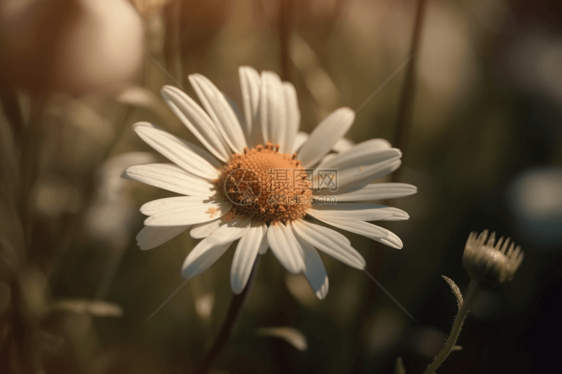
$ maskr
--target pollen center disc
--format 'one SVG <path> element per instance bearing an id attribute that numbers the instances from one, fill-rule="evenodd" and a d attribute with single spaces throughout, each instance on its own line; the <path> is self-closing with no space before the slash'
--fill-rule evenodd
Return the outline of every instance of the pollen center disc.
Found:
<path id="1" fill-rule="evenodd" d="M 262 221 L 268 223 L 275 221 L 286 223 L 303 217 L 310 206 L 312 187 L 310 180 L 312 170 L 304 169 L 296 159 L 296 155 L 279 153 L 279 147 L 269 143 L 265 146 L 258 146 L 249 150 L 245 148 L 244 153 L 233 155 L 229 163 L 225 166 L 216 182 L 217 191 L 232 203 L 233 207 L 227 217 L 238 215 L 250 216 L 253 220 Z"/>

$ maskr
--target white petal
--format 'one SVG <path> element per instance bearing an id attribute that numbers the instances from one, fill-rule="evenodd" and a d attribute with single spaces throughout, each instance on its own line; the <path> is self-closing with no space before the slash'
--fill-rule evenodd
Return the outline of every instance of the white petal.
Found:
<path id="1" fill-rule="evenodd" d="M 170 240 L 185 231 L 189 226 L 153 227 L 155 226 L 145 226 L 138 234 L 136 237 L 137 243 L 141 250 L 148 250 L 159 246 Z"/>
<path id="2" fill-rule="evenodd" d="M 191 200 L 194 197 L 175 197 L 168 199 L 160 199 L 144 205 L 141 209 L 142 213 L 151 215 L 145 221 L 145 225 L 152 226 L 177 226 L 197 224 L 210 221 L 221 217 L 230 211 L 232 205 L 227 202 L 198 202 Z"/>
<path id="3" fill-rule="evenodd" d="M 212 221 L 194 225 L 190 232 L 191 237 L 195 239 L 199 239 L 206 238 L 219 228 L 220 224 L 222 223 L 220 219 L 217 219 Z"/>
<path id="4" fill-rule="evenodd" d="M 144 214 L 148 216 L 155 214 L 168 209 L 177 207 L 182 209 L 186 209 L 203 204 L 205 205 L 214 202 L 212 198 L 197 196 L 178 196 L 176 197 L 172 197 L 153 200 L 142 205 L 140 211 Z"/>
<path id="5" fill-rule="evenodd" d="M 264 71 L 261 75 L 260 100 L 258 114 L 260 121 L 260 125 L 264 140 L 267 144 L 268 140 L 274 144 L 285 145 L 286 120 L 287 116 L 285 105 L 285 97 L 282 83 L 276 73 Z"/>
<path id="6" fill-rule="evenodd" d="M 171 86 L 164 86 L 161 92 L 161 96 L 175 114 L 182 122 L 197 138 L 216 158 L 224 162 L 228 160 L 231 154 L 230 150 L 222 135 L 221 129 L 219 129 L 219 124 L 214 122 L 200 106 L 190 97 L 178 88 Z"/>
<path id="7" fill-rule="evenodd" d="M 298 132 L 296 136 L 294 144 L 291 152 L 288 153 L 293 153 L 298 151 L 304 144 L 308 139 L 310 135 L 304 132 Z"/>
<path id="8" fill-rule="evenodd" d="M 315 168 L 318 169 L 322 169 L 323 167 L 323 163 L 327 162 L 337 156 L 337 154 L 335 153 L 330 153 L 326 155 L 322 158 L 321 164 L 320 164 Z"/>
<path id="9" fill-rule="evenodd" d="M 403 243 L 397 235 L 388 230 L 370 223 L 362 221 L 350 220 L 334 220 L 331 219 L 327 220 L 321 220 L 327 223 L 338 228 L 361 235 L 389 246 L 393 248 L 400 249 L 403 247 Z"/>
<path id="10" fill-rule="evenodd" d="M 239 74 L 241 85 L 242 95 L 244 107 L 245 121 L 245 132 L 247 143 L 249 147 L 254 147 L 259 144 L 263 144 L 263 138 L 261 133 L 260 122 L 258 118 L 258 108 L 259 104 L 261 80 L 258 72 L 253 68 L 246 66 L 239 67 Z"/>
<path id="11" fill-rule="evenodd" d="M 390 148 L 393 146 L 386 139 L 378 138 L 374 139 L 370 139 L 369 142 L 369 147 L 374 150 L 381 150 Z"/>
<path id="12" fill-rule="evenodd" d="M 224 254 L 229 247 L 232 241 L 226 242 L 218 245 L 211 243 L 207 238 L 204 239 L 196 245 L 186 258 L 182 267 L 182 276 L 187 279 L 190 279 L 206 270 L 209 267 Z"/>
<path id="13" fill-rule="evenodd" d="M 339 153 L 346 151 L 354 146 L 355 144 L 354 142 L 346 138 L 342 137 L 336 142 L 332 148 L 332 151 Z"/>
<path id="14" fill-rule="evenodd" d="M 370 166 L 341 170 L 338 175 L 338 189 L 345 190 L 349 188 L 360 188 L 370 183 L 391 173 L 400 167 L 401 163 L 398 156 L 396 158 Z"/>
<path id="15" fill-rule="evenodd" d="M 293 85 L 288 82 L 283 82 L 283 89 L 285 101 L 286 114 L 285 137 L 285 142 L 281 145 L 280 152 L 283 153 L 287 153 L 291 152 L 294 146 L 300 122 L 300 113 L 296 91 Z"/>
<path id="16" fill-rule="evenodd" d="M 213 185 L 208 181 L 200 178 L 188 173 L 179 167 L 173 164 L 150 164 L 146 165 L 138 165 L 130 167 L 122 174 L 124 178 L 130 179 L 170 191 L 185 195 L 210 196 L 214 194 Z"/>
<path id="17" fill-rule="evenodd" d="M 309 167 L 314 165 L 324 157 L 329 152 L 339 139 L 345 135 L 354 122 L 355 116 L 354 111 L 349 108 L 344 107 L 335 111 L 326 118 L 314 129 L 309 138 L 299 151 L 298 158 L 302 163 L 303 167 Z"/>
<path id="18" fill-rule="evenodd" d="M 211 243 L 218 244 L 222 243 L 226 241 L 233 241 L 238 239 L 242 237 L 247 231 L 250 227 L 251 222 L 249 217 L 243 216 L 236 216 L 226 222 L 221 222 L 220 227 L 205 239 L 209 240 Z"/>
<path id="19" fill-rule="evenodd" d="M 379 138 L 369 139 L 358 144 L 356 144 L 346 139 L 342 139 L 346 142 L 338 146 L 343 147 L 340 152 L 345 152 L 352 148 L 359 147 L 359 148 L 366 147 L 374 151 L 379 151 L 392 148 L 391 144 L 385 139 Z M 336 146 L 334 146 L 335 151 Z"/>
<path id="20" fill-rule="evenodd" d="M 334 196 L 337 202 L 358 201 L 368 201 L 390 199 L 398 198 L 412 195 L 417 192 L 417 187 L 409 184 L 401 183 L 377 183 L 375 184 L 369 184 L 361 188 L 355 190 L 351 189 L 347 192 L 342 193 L 338 192 Z M 327 190 L 322 190 L 315 194 L 317 196 L 328 195 L 332 195 L 333 193 Z"/>
<path id="21" fill-rule="evenodd" d="M 321 258 L 315 248 L 294 231 L 295 236 L 301 247 L 303 252 L 303 258 L 305 267 L 304 274 L 314 292 L 319 299 L 324 299 L 328 292 L 329 284 L 327 274 Z"/>
<path id="22" fill-rule="evenodd" d="M 213 264 L 227 250 L 231 243 L 244 235 L 247 231 L 249 227 L 249 220 L 243 221 L 233 220 L 230 222 L 222 225 L 211 235 L 200 242 L 189 254 L 185 260 L 182 267 L 182 277 L 189 279 L 201 273 Z"/>
<path id="23" fill-rule="evenodd" d="M 351 168 L 368 167 L 388 160 L 401 158 L 402 154 L 399 149 L 393 148 L 378 150 L 374 150 L 366 146 L 357 145 L 344 152 L 341 153 L 332 158 L 328 161 L 324 160 L 319 164 L 318 168 L 337 168 L 341 171 Z"/>
<path id="24" fill-rule="evenodd" d="M 334 242 L 335 244 L 343 247 L 348 246 L 352 245 L 351 244 L 350 240 L 344 235 L 338 232 L 333 230 L 327 229 L 330 236 L 330 240 Z M 301 220 L 298 222 L 300 222 L 304 225 L 311 228 L 316 228 L 317 225 L 309 222 L 305 220 Z"/>
<path id="25" fill-rule="evenodd" d="M 302 250 L 299 245 L 290 228 L 286 227 L 283 223 L 278 222 L 274 222 L 270 224 L 267 232 L 268 242 L 271 249 L 275 256 L 287 271 L 292 274 L 298 274 L 303 270 L 304 266 L 302 255 Z"/>
<path id="26" fill-rule="evenodd" d="M 347 150 L 355 145 L 354 142 L 345 138 L 340 138 L 332 148 L 332 151 L 337 153 L 327 154 L 322 160 L 323 163 L 326 158 L 328 158 L 335 156 L 339 153 Z M 308 139 L 310 135 L 304 132 L 298 132 L 296 136 L 295 142 L 291 153 L 297 152 Z"/>
<path id="27" fill-rule="evenodd" d="M 342 245 L 341 241 L 337 240 L 337 234 L 334 230 L 315 224 L 310 223 L 303 220 L 293 221 L 292 226 L 298 235 L 316 248 L 322 251 L 340 261 L 352 267 L 362 270 L 365 268 L 365 261 L 361 255 L 350 245 Z"/>
<path id="28" fill-rule="evenodd" d="M 267 251 L 269 247 L 269 243 L 267 237 L 267 233 L 268 227 L 266 226 L 265 228 L 264 235 L 260 244 L 259 250 L 259 254 L 262 255 L 264 255 Z"/>
<path id="29" fill-rule="evenodd" d="M 236 116 L 237 119 L 239 124 L 241 124 L 243 133 L 245 132 L 245 121 L 244 116 L 235 102 L 227 95 L 223 93 L 223 95 L 225 99 L 229 105 Z M 244 137 L 246 138 L 246 136 L 244 133 Z M 246 145 L 247 143 L 247 138 L 246 140 Z"/>
<path id="30" fill-rule="evenodd" d="M 409 215 L 401 209 L 374 204 L 352 203 L 339 203 L 337 204 L 313 204 L 313 208 L 307 209 L 307 214 L 319 219 L 353 220 L 370 221 L 381 220 L 392 221 L 409 219 Z"/>
<path id="31" fill-rule="evenodd" d="M 247 145 L 241 126 L 235 113 L 230 106 L 224 96 L 216 86 L 207 78 L 199 74 L 191 74 L 189 79 L 194 89 L 207 112 L 213 121 L 218 124 L 218 128 L 224 139 L 234 153 L 241 153 Z"/>
<path id="32" fill-rule="evenodd" d="M 149 145 L 171 161 L 193 175 L 212 180 L 218 179 L 219 174 L 217 169 L 221 166 L 208 152 L 186 141 L 175 136 L 152 124 L 145 122 L 138 122 L 133 127 L 137 134 Z"/>
<path id="33" fill-rule="evenodd" d="M 241 293 L 247 283 L 249 278 L 260 247 L 261 242 L 267 231 L 267 226 L 262 222 L 251 222 L 251 226 L 238 243 L 232 262 L 231 271 L 231 287 L 234 293 L 237 294 Z"/>

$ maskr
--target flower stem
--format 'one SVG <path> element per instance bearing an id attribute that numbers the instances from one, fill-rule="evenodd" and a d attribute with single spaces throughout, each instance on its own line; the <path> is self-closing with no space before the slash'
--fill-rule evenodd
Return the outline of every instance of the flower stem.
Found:
<path id="1" fill-rule="evenodd" d="M 411 119 L 411 114 L 414 100 L 416 77 L 416 69 L 421 38 L 421 33 L 428 0 L 417 0 L 417 4 L 413 29 L 411 39 L 409 56 L 412 56 L 408 66 L 401 93 L 398 106 L 398 113 L 393 142 L 395 147 L 404 151 L 406 147 L 406 141 L 408 137 Z M 363 349 L 366 345 L 367 335 L 364 331 L 373 307 L 377 294 L 378 286 L 374 283 L 370 282 L 365 287 L 363 300 L 355 324 L 355 329 L 353 335 L 352 363 L 350 373 L 361 371 L 364 363 Z M 385 249 L 383 245 L 379 243 L 375 243 L 374 250 L 368 261 L 367 271 L 375 276 L 381 273 L 384 264 L 385 256 Z M 395 183 L 400 181 L 399 169 L 392 173 L 391 178 L 391 182 Z M 382 205 L 388 205 L 386 200 Z"/>
<path id="2" fill-rule="evenodd" d="M 234 295 L 231 301 L 228 312 L 220 331 L 211 348 L 199 366 L 195 373 L 200 374 L 207 374 L 210 370 L 217 357 L 224 347 L 229 338 L 231 333 L 235 326 L 240 316 L 243 307 L 255 279 L 261 255 L 258 255 L 254 263 L 251 275 L 245 288 L 240 294 Z"/>
<path id="3" fill-rule="evenodd" d="M 416 71 L 418 59 L 418 53 L 421 42 L 421 32 L 423 24 L 424 16 L 428 0 L 417 0 L 417 6 L 409 54 L 412 58 L 407 68 L 405 77 L 398 106 L 398 113 L 394 136 L 394 146 L 404 151 L 406 147 L 406 143 L 409 133 L 411 123 L 416 85 Z M 399 173 L 396 171 L 392 174 L 393 182 L 399 179 Z"/>
<path id="4" fill-rule="evenodd" d="M 464 300 L 458 311 L 457 315 L 450 334 L 444 347 L 428 368 L 424 372 L 424 374 L 433 374 L 438 367 L 444 362 L 455 346 L 463 325 L 465 319 L 481 291 L 482 287 L 479 281 L 471 280 L 467 297 Z"/>
<path id="5" fill-rule="evenodd" d="M 279 34 L 281 77 L 283 81 L 290 81 L 290 38 L 292 23 L 294 5 L 293 0 L 281 0 L 280 3 L 278 24 Z"/>
<path id="6" fill-rule="evenodd" d="M 0 80 L 0 105 L 1 103 L 6 117 L 11 122 L 15 142 L 19 147 L 23 138 L 24 128 L 24 121 L 18 100 L 16 90 L 6 80 Z"/>
<path id="7" fill-rule="evenodd" d="M 37 97 L 32 100 L 29 123 L 24 133 L 21 146 L 20 175 L 20 199 L 19 203 L 21 224 L 25 234 L 27 250 L 29 253 L 31 244 L 32 210 L 31 202 L 32 198 L 33 190 L 39 170 L 40 160 L 41 143 L 44 131 L 43 127 L 44 111 L 46 101 L 46 97 Z"/>

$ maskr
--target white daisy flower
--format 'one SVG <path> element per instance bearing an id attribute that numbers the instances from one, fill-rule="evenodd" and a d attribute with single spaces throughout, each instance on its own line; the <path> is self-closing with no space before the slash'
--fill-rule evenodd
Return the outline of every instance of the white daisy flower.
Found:
<path id="1" fill-rule="evenodd" d="M 167 104 L 207 150 L 172 135 L 152 124 L 144 122 L 133 125 L 137 135 L 173 163 L 132 166 L 124 172 L 125 177 L 186 196 L 159 199 L 142 205 L 141 212 L 147 216 L 145 226 L 137 236 L 138 245 L 144 250 L 159 246 L 188 229 L 193 238 L 202 239 L 185 259 L 182 270 L 183 277 L 190 278 L 206 270 L 227 250 L 232 242 L 238 240 L 231 268 L 231 284 L 233 292 L 238 294 L 245 288 L 257 255 L 266 253 L 268 247 L 287 271 L 293 274 L 303 273 L 318 298 L 323 299 L 328 291 L 328 277 L 317 249 L 354 268 L 365 269 L 365 260 L 352 246 L 347 238 L 330 226 L 362 235 L 395 248 L 402 248 L 402 242 L 394 233 L 368 222 L 379 220 L 404 220 L 409 218 L 408 214 L 399 209 L 377 205 L 372 201 L 406 196 L 416 193 L 416 186 L 398 183 L 370 184 L 400 167 L 401 152 L 382 139 L 373 139 L 354 145 L 344 137 L 354 121 L 354 111 L 349 108 L 340 108 L 323 120 L 310 135 L 299 132 L 300 113 L 293 84 L 281 81 L 272 71 L 259 73 L 251 67 L 241 67 L 239 71 L 242 89 L 244 116 L 233 102 L 202 75 L 194 74 L 189 79 L 204 109 L 177 87 L 165 86 L 161 93 Z"/>

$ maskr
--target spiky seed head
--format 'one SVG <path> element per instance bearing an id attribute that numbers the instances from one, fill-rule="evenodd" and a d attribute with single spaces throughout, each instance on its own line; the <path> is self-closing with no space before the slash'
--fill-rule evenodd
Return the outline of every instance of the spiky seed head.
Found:
<path id="1" fill-rule="evenodd" d="M 515 247 L 515 243 L 511 243 L 509 238 L 504 241 L 503 237 L 496 242 L 494 231 L 488 238 L 488 229 L 478 235 L 475 231 L 470 234 L 465 246 L 465 250 L 463 256 L 463 264 L 468 274 L 473 278 L 489 285 L 507 282 L 512 280 L 524 257 L 522 252 L 520 246 Z"/>

